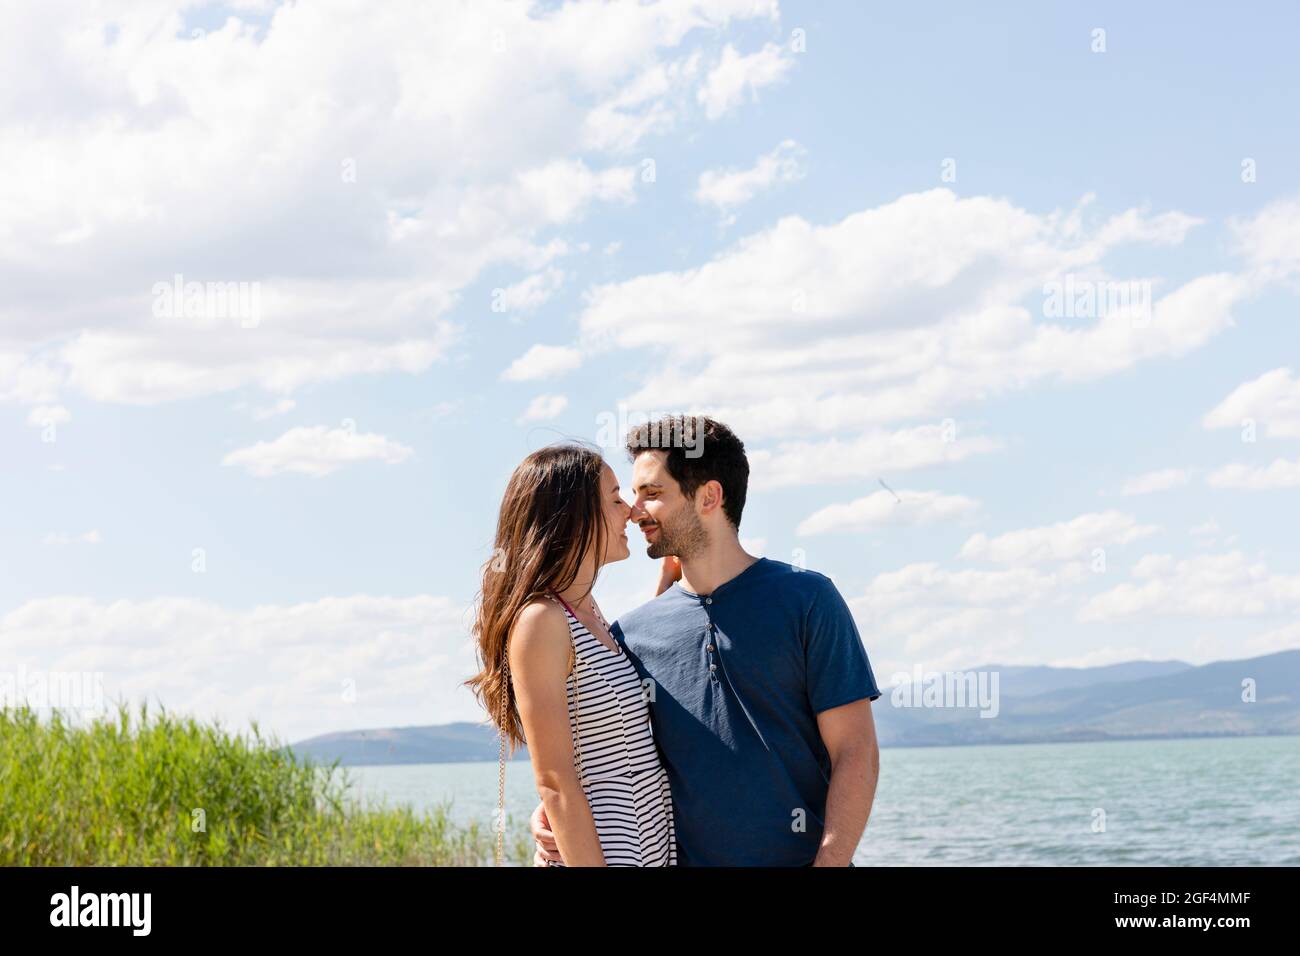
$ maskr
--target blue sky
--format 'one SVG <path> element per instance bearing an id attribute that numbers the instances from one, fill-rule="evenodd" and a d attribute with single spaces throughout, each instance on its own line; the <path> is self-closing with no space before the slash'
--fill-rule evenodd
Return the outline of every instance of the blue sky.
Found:
<path id="1" fill-rule="evenodd" d="M 0 669 L 102 672 L 105 691 L 271 728 L 291 740 L 332 730 L 479 718 L 460 681 L 473 667 L 466 624 L 506 476 L 528 451 L 562 437 L 597 440 L 600 417 L 630 409 L 717 412 L 751 448 L 754 480 L 741 531 L 756 552 L 830 573 L 853 608 L 877 674 L 1007 663 L 1099 664 L 1138 658 L 1208 661 L 1300 647 L 1300 569 L 1291 517 L 1300 483 L 1300 339 L 1295 332 L 1300 241 L 1294 6 L 1275 3 L 1244 17 L 1204 4 L 1009 5 L 683 2 L 655 5 L 316 5 L 142 3 L 120 12 L 63 2 L 0 16 L 12 76 L 0 106 L 0 422 L 6 433 L 0 523 Z M 1046 316 L 1044 284 L 1068 276 L 1082 284 L 1149 282 L 1155 310 L 1140 328 L 1121 315 Z M 253 328 L 226 314 L 158 316 L 154 285 L 185 281 L 259 283 L 261 308 Z M 656 569 L 636 550 L 597 589 L 611 616 L 649 596 Z"/>

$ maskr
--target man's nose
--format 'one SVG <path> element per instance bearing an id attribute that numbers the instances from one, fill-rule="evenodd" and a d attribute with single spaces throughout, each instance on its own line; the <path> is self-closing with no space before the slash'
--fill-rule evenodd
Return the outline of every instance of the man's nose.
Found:
<path id="1" fill-rule="evenodd" d="M 639 503 L 634 503 L 630 508 L 629 520 L 638 524 L 647 517 L 648 513 L 641 507 Z"/>

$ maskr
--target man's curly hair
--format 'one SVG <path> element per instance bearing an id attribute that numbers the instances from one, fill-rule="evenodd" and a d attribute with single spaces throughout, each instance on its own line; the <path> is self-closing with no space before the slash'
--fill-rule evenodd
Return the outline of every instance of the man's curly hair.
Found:
<path id="1" fill-rule="evenodd" d="M 630 428 L 625 446 L 631 461 L 644 451 L 666 450 L 666 468 L 688 498 L 692 499 L 700 486 L 711 480 L 719 481 L 723 492 L 723 512 L 738 531 L 746 498 L 749 467 L 743 444 L 727 425 L 705 416 L 675 415 Z"/>

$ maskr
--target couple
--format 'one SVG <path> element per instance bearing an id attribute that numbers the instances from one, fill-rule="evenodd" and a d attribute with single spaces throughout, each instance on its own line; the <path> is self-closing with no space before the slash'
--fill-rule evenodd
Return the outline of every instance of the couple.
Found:
<path id="1" fill-rule="evenodd" d="M 633 428 L 627 438 L 634 504 L 623 501 L 615 474 L 598 453 L 573 443 L 546 447 L 528 456 L 513 473 L 501 504 L 493 558 L 485 568 L 475 630 L 482 671 L 467 683 L 489 712 L 506 746 L 527 743 L 541 804 L 531 817 L 539 866 L 849 866 L 870 814 L 878 773 L 878 752 L 870 703 L 881 694 L 850 611 L 829 577 L 745 552 L 737 536 L 750 472 L 743 444 L 726 425 L 705 417 L 675 416 Z M 599 568 L 630 556 L 626 524 L 638 523 L 651 558 L 664 558 L 657 597 L 609 625 L 591 593 Z"/>

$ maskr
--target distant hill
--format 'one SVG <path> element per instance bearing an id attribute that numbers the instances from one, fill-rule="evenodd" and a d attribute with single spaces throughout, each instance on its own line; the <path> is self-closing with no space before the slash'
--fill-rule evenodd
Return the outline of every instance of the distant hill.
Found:
<path id="1" fill-rule="evenodd" d="M 486 725 L 467 722 L 449 724 L 336 732 L 315 737 L 289 745 L 296 755 L 310 757 L 318 763 L 330 763 L 337 757 L 343 765 L 433 763 L 498 760 L 499 744 L 495 729 Z M 522 748 L 515 752 L 515 759 L 527 759 L 527 751 Z"/>
<path id="2" fill-rule="evenodd" d="M 1168 661 L 1138 661 L 1095 667 L 1074 668 L 1042 666 L 1013 666 L 990 664 L 976 670 L 1000 671 L 1001 692 L 1024 696 L 1097 684 L 1134 680 L 1189 670 L 1194 666 L 1184 662 L 1172 660 Z"/>
<path id="3" fill-rule="evenodd" d="M 1137 663 L 1105 668 L 1069 669 L 1065 681 L 1036 672 L 1053 668 L 1032 668 L 1022 683 L 1011 668 L 1001 673 L 998 716 L 984 719 L 976 709 L 880 706 L 893 696 L 887 692 L 875 705 L 874 712 L 881 744 L 909 746 L 1070 741 L 1165 737 L 1300 734 L 1300 649 L 1254 658 L 1192 666 L 1177 662 L 1164 662 L 1133 671 Z M 1257 699 L 1252 703 L 1242 702 L 1243 679 L 1255 680 Z"/>
<path id="4" fill-rule="evenodd" d="M 931 746 L 1203 736 L 1300 734 L 1300 649 L 1254 658 L 1194 666 L 1180 661 L 1132 662 L 1093 668 L 1068 668 L 985 665 L 972 671 L 998 674 L 998 711 L 996 717 L 982 718 L 977 707 L 897 707 L 895 697 L 910 697 L 887 688 L 872 707 L 881 746 Z M 323 735 L 289 745 L 295 753 L 325 764 L 337 758 L 345 765 L 495 761 L 499 752 L 495 732 L 489 725 L 464 722 L 444 725 L 349 731 Z M 1242 680 L 1255 680 L 1257 701 L 1242 702 Z M 528 757 L 522 749 L 514 759 Z"/>

